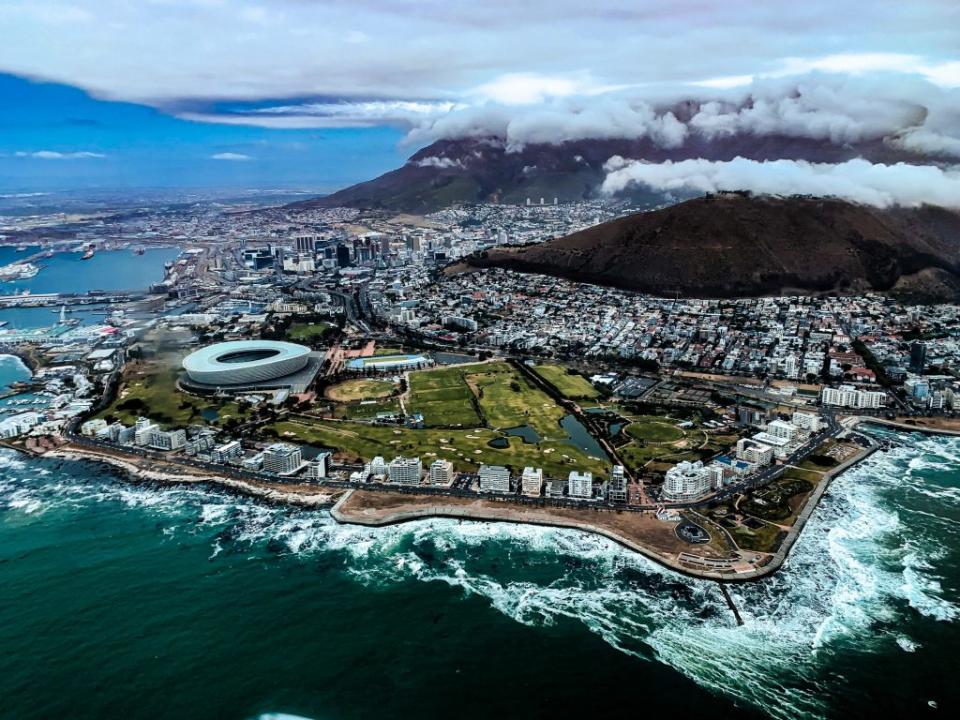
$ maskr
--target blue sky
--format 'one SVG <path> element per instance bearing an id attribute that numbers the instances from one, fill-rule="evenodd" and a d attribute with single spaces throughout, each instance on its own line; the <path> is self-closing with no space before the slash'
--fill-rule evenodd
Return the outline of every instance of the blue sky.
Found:
<path id="1" fill-rule="evenodd" d="M 693 134 L 776 133 L 842 142 L 879 140 L 938 158 L 960 156 L 960 3 L 955 0 L 669 0 L 485 0 L 0 0 L 0 188 L 13 189 L 144 186 L 338 188 L 398 166 L 415 150 L 439 138 L 494 137 L 513 149 L 527 143 L 589 138 L 649 137 L 666 147 L 681 144 Z M 693 101 L 695 117 L 678 119 L 674 113 L 679 102 Z"/>
<path id="2" fill-rule="evenodd" d="M 327 191 L 370 178 L 402 163 L 411 148 L 398 146 L 404 132 L 388 125 L 355 128 L 273 129 L 185 120 L 144 105 L 92 98 L 83 90 L 63 85 L 30 81 L 10 75 L 0 75 L 0 96 L 4 110 L 0 122 L 0 187 L 8 191 L 138 187 L 299 188 Z"/>

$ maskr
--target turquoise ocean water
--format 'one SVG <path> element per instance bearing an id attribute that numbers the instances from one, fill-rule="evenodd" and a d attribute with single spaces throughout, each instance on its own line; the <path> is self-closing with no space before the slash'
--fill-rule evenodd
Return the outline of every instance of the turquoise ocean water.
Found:
<path id="1" fill-rule="evenodd" d="M 730 588 L 747 624 L 737 628 L 715 584 L 681 577 L 594 535 L 555 529 L 435 520 L 379 529 L 339 526 L 326 513 L 269 506 L 209 489 L 135 484 L 95 463 L 29 458 L 0 449 L 0 718 L 258 718 L 280 713 L 312 718 L 465 717 L 607 717 L 667 712 L 676 717 L 878 717 L 955 717 L 960 696 L 955 678 L 960 631 L 960 440 L 898 434 L 904 445 L 878 454 L 835 480 L 782 571 L 766 581 Z M 25 376 L 21 365 L 0 359 L 0 385 Z"/>

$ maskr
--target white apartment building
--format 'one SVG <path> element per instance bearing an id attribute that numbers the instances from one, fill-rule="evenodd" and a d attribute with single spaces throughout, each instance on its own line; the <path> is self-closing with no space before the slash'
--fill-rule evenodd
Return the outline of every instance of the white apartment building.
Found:
<path id="1" fill-rule="evenodd" d="M 479 471 L 480 492 L 487 492 L 510 493 L 510 474 L 508 469 L 502 466 L 486 465 L 481 465 Z"/>
<path id="2" fill-rule="evenodd" d="M 592 473 L 588 471 L 581 473 L 578 471 L 570 471 L 568 478 L 568 496 L 576 498 L 587 499 L 592 499 L 593 495 L 593 480 Z"/>
<path id="3" fill-rule="evenodd" d="M 265 472 L 282 475 L 291 473 L 299 469 L 302 463 L 301 449 L 297 446 L 286 443 L 274 443 L 264 451 L 263 468 Z"/>
<path id="4" fill-rule="evenodd" d="M 445 485 L 449 486 L 453 482 L 454 476 L 454 470 L 452 462 L 448 460 L 439 459 L 432 462 L 429 469 L 429 475 L 431 484 L 436 485 Z"/>
<path id="5" fill-rule="evenodd" d="M 108 427 L 107 421 L 101 418 L 94 419 L 84 422 L 80 427 L 81 434 L 87 436 L 93 436 L 104 430 Z"/>
<path id="6" fill-rule="evenodd" d="M 318 454 L 313 460 L 308 463 L 306 471 L 306 477 L 312 479 L 319 479 L 328 477 L 328 464 L 332 455 L 328 452 L 324 452 Z"/>
<path id="7" fill-rule="evenodd" d="M 794 425 L 801 429 L 814 433 L 819 432 L 823 426 L 822 418 L 818 414 L 799 410 L 794 412 L 791 421 Z"/>
<path id="8" fill-rule="evenodd" d="M 383 456 L 376 456 L 370 463 L 370 470 L 369 475 L 378 476 L 387 476 L 387 464 Z"/>
<path id="9" fill-rule="evenodd" d="M 213 449 L 211 453 L 211 458 L 214 463 L 225 463 L 242 456 L 243 452 L 242 447 L 239 441 L 233 440 Z"/>
<path id="10" fill-rule="evenodd" d="M 671 501 L 682 501 L 695 499 L 710 492 L 713 479 L 710 472 L 704 467 L 701 461 L 692 462 L 682 461 L 666 472 L 663 488 L 664 499 Z"/>
<path id="11" fill-rule="evenodd" d="M 761 432 L 754 435 L 751 440 L 770 447 L 775 458 L 781 459 L 786 457 L 789 453 L 790 441 L 784 438 L 773 435 L 766 432 Z"/>
<path id="12" fill-rule="evenodd" d="M 745 438 L 738 440 L 736 448 L 736 458 L 757 465 L 766 465 L 771 463 L 773 459 L 773 448 L 768 445 L 763 444 L 750 439 Z"/>
<path id="13" fill-rule="evenodd" d="M 164 450 L 176 450 L 184 447 L 187 441 L 186 432 L 182 429 L 171 431 L 163 431 L 155 427 L 149 436 L 148 443 L 148 447 Z"/>
<path id="14" fill-rule="evenodd" d="M 842 385 L 838 388 L 824 388 L 821 395 L 821 402 L 826 405 L 854 408 L 874 409 L 884 407 L 886 403 L 886 394 L 878 391 L 861 391 L 850 385 Z"/>
<path id="15" fill-rule="evenodd" d="M 388 482 L 400 484 L 419 484 L 423 472 L 422 463 L 419 457 L 411 458 L 406 458 L 398 456 L 391 461 L 387 467 Z"/>
<path id="16" fill-rule="evenodd" d="M 772 436 L 784 439 L 788 441 L 793 441 L 796 437 L 799 429 L 796 425 L 777 419 L 768 423 L 766 427 L 766 432 Z"/>
<path id="17" fill-rule="evenodd" d="M 148 419 L 142 417 L 137 420 L 135 426 L 134 441 L 137 446 L 145 447 L 150 443 L 150 439 L 152 434 L 155 430 L 159 429 L 157 425 Z"/>
<path id="18" fill-rule="evenodd" d="M 609 481 L 607 485 L 607 500 L 613 502 L 621 502 L 625 503 L 627 499 L 627 481 L 624 468 L 620 465 L 614 465 L 611 469 Z"/>
<path id="19" fill-rule="evenodd" d="M 521 488 L 524 495 L 535 496 L 540 496 L 543 482 L 543 472 L 541 468 L 534 468 L 529 466 L 524 468 L 521 479 Z"/>

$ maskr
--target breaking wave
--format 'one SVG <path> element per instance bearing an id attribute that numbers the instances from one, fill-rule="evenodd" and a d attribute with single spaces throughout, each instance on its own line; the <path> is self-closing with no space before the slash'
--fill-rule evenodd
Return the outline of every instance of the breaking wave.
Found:
<path id="1" fill-rule="evenodd" d="M 321 555 L 341 558 L 343 571 L 365 585 L 383 587 L 406 582 L 441 583 L 467 595 L 484 597 L 498 612 L 528 626 L 547 626 L 562 620 L 575 620 L 623 652 L 667 664 L 707 688 L 784 718 L 823 715 L 846 686 L 826 669 L 838 653 L 915 652 L 920 646 L 901 620 L 910 612 L 935 622 L 955 622 L 960 616 L 955 594 L 936 573 L 955 542 L 960 516 L 960 440 L 910 435 L 908 445 L 879 453 L 835 480 L 780 572 L 763 581 L 729 588 L 746 625 L 737 627 L 716 584 L 683 577 L 598 536 L 565 529 L 435 519 L 382 528 L 337 525 L 325 512 L 278 508 L 202 488 L 167 488 L 119 483 L 106 472 L 92 474 L 82 464 L 27 461 L 8 453 L 0 453 L 0 522 L 8 515 L 29 516 L 90 503 L 115 502 L 165 517 L 164 538 L 188 531 L 210 545 L 210 563 L 236 553 L 270 553 L 308 562 Z"/>

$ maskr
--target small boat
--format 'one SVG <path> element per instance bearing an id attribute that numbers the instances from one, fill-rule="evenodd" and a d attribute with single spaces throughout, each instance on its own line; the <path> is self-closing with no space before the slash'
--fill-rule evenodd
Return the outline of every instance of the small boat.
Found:
<path id="1" fill-rule="evenodd" d="M 140 256 L 144 255 L 145 253 L 145 249 L 143 248 L 137 248 L 134 252 L 135 255 Z"/>
<path id="2" fill-rule="evenodd" d="M 93 257 L 95 253 L 94 249 L 90 246 L 84 253 L 81 257 L 82 260 L 87 260 Z"/>

